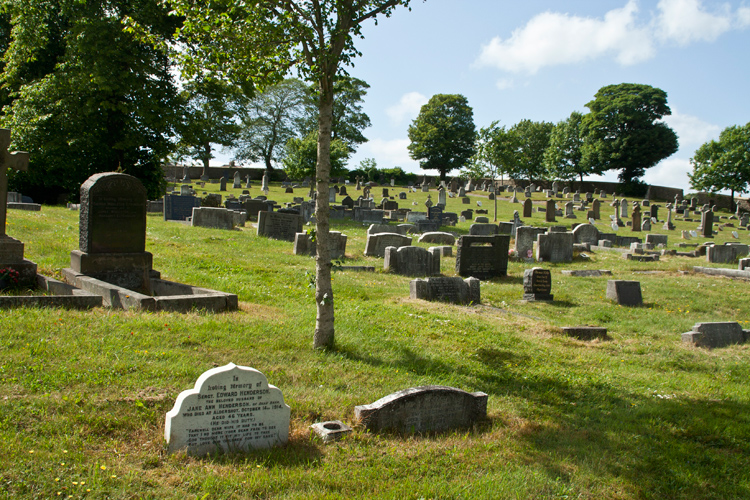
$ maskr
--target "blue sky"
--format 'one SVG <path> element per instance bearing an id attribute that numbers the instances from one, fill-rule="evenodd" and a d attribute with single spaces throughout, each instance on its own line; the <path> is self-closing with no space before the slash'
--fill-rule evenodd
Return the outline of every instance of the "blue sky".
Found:
<path id="1" fill-rule="evenodd" d="M 371 85 L 363 107 L 373 122 L 364 134 L 369 139 L 352 158 L 348 167 L 353 168 L 364 158 L 374 158 L 380 168 L 399 166 L 408 171 L 422 173 L 418 163 L 409 158 L 407 128 L 429 97 L 438 93 L 463 94 L 473 108 L 476 127 L 488 126 L 493 119 L 509 127 L 523 119 L 558 122 L 575 110 L 587 112 L 585 105 L 602 86 L 626 82 L 647 84 L 666 90 L 672 115 L 665 120 L 678 134 L 681 146 L 678 152 L 646 172 L 645 182 L 689 189 L 689 159 L 703 142 L 717 137 L 724 127 L 750 122 L 750 1 L 668 0 L 624 0 L 572 1 L 528 0 L 521 2 L 493 0 L 413 0 L 412 9 L 398 8 L 390 18 L 367 24 L 357 45 L 363 56 L 356 59 L 350 73 Z M 616 180 L 616 171 L 605 175 L 606 180 Z"/>

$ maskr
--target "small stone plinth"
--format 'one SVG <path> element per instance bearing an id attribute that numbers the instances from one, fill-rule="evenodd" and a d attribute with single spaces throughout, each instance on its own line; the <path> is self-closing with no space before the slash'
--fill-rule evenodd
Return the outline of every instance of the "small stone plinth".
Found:
<path id="1" fill-rule="evenodd" d="M 607 338 L 607 329 L 602 327 L 575 326 L 577 327 L 563 327 L 562 329 L 564 334 L 570 337 L 580 340 L 588 340 L 601 339 L 603 340 Z"/>
<path id="2" fill-rule="evenodd" d="M 725 347 L 731 345 L 744 343 L 748 337 L 746 333 L 737 322 L 708 322 L 706 323 L 696 323 L 691 332 L 686 332 L 682 334 L 682 341 L 693 345 L 697 347 L 718 348 Z"/>
<path id="3" fill-rule="evenodd" d="M 421 386 L 393 393 L 370 404 L 355 407 L 355 418 L 359 423 L 371 432 L 392 431 L 408 434 L 412 433 L 441 432 L 453 429 L 470 427 L 477 422 L 486 418 L 487 412 L 487 394 L 481 392 L 469 393 L 459 389 L 445 386 Z"/>
<path id="4" fill-rule="evenodd" d="M 312 425 L 311 428 L 325 443 L 336 441 L 344 437 L 352 432 L 352 428 L 340 421 L 328 421 L 317 423 Z"/>
<path id="5" fill-rule="evenodd" d="M 654 254 L 642 255 L 635 254 L 629 253 L 622 254 L 622 258 L 633 261 L 642 262 L 654 262 L 659 261 L 659 255 Z"/>
<path id="6" fill-rule="evenodd" d="M 607 284 L 606 295 L 607 299 L 616 301 L 619 305 L 632 306 L 639 306 L 643 304 L 640 282 L 636 281 L 616 280 L 608 280 Z"/>

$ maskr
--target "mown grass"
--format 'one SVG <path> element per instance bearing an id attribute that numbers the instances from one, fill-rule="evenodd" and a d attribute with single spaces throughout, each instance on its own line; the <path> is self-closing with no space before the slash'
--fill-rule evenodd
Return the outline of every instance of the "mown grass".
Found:
<path id="1" fill-rule="evenodd" d="M 240 311 L 222 314 L 135 313 L 103 309 L 89 311 L 25 308 L 3 310 L 0 342 L 0 498 L 607 498 L 750 498 L 750 350 L 744 345 L 708 351 L 682 345 L 679 335 L 701 321 L 748 321 L 747 282 L 689 273 L 693 265 L 705 265 L 705 260 L 666 256 L 658 263 L 625 262 L 616 252 L 598 252 L 567 265 L 536 264 L 552 269 L 554 303 L 521 303 L 523 263 L 510 262 L 508 277 L 482 282 L 482 305 L 468 307 L 409 300 L 408 278 L 384 273 L 335 272 L 336 348 L 326 353 L 311 350 L 315 308 L 309 282 L 313 259 L 292 255 L 292 244 L 257 237 L 251 226 L 234 232 L 189 227 L 148 216 L 147 249 L 154 254 L 154 267 L 168 279 L 239 294 Z M 280 389 L 293 411 L 289 444 L 283 448 L 199 459 L 166 453 L 163 437 L 164 417 L 180 391 L 190 388 L 203 371 L 230 362 L 260 369 Z M 358 429 L 345 441 L 326 445 L 310 434 L 309 424 L 334 418 L 353 424 L 353 406 L 369 403 L 396 390 L 436 383 L 489 394 L 489 419 L 472 429 L 434 436 L 373 435 Z M 26 254 L 46 274 L 58 275 L 77 246 L 78 213 L 46 205 L 40 213 L 10 211 L 7 232 L 26 243 Z M 645 304 L 637 309 L 616 306 L 604 298 L 607 279 L 640 280 Z M 382 260 L 364 257 L 365 227 L 335 220 L 332 227 L 349 235 L 346 264 L 382 266 Z M 583 324 L 607 326 L 608 341 L 581 342 L 562 336 L 559 327 Z M 561 275 L 561 269 L 610 269 L 613 277 L 577 278 Z M 498 220 L 508 220 L 519 206 L 500 201 Z M 697 223 L 677 222 L 678 231 L 669 232 L 671 247 L 682 229 L 694 229 Z M 454 276 L 454 258 L 443 258 L 442 273 Z M 292 199 L 272 185 L 272 197 L 283 202 Z M 713 241 L 733 240 L 726 228 Z M 464 209 L 457 200 L 449 200 L 449 211 Z M 543 213 L 525 222 L 543 226 Z M 409 195 L 420 207 L 426 194 Z M 471 196 L 488 207 L 481 193 Z M 455 230 L 468 232 L 468 222 Z"/>

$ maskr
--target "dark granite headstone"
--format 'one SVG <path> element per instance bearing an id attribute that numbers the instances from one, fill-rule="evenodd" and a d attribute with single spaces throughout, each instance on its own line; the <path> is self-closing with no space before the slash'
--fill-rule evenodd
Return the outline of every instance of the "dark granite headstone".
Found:
<path id="1" fill-rule="evenodd" d="M 536 267 L 524 271 L 523 281 L 524 289 L 523 300 L 532 301 L 552 301 L 554 295 L 550 294 L 551 288 L 551 272 L 547 269 Z"/>
<path id="2" fill-rule="evenodd" d="M 510 235 L 504 234 L 487 236 L 472 236 L 464 235 L 459 238 L 456 259 L 456 273 L 460 276 L 470 276 L 480 279 L 487 279 L 497 276 L 507 276 L 508 254 Z"/>

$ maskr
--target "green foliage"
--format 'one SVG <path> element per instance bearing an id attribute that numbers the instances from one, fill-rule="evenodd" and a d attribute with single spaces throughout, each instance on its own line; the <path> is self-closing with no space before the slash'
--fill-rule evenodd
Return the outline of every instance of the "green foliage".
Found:
<path id="1" fill-rule="evenodd" d="M 514 153 L 516 149 L 512 137 L 508 135 L 508 131 L 503 127 L 498 126 L 499 121 L 493 121 L 489 127 L 483 127 L 478 132 L 475 144 L 475 152 L 466 168 L 468 175 L 474 178 L 482 178 L 487 177 L 493 179 L 500 175 L 509 171 L 509 167 L 514 163 Z"/>
<path id="2" fill-rule="evenodd" d="M 712 140 L 700 146 L 690 160 L 693 167 L 693 172 L 688 174 L 690 179 L 691 187 L 697 190 L 702 190 L 714 193 L 723 190 L 731 190 L 733 199 L 735 193 L 747 193 L 750 182 L 750 122 L 744 126 L 733 126 L 725 128 L 721 133 L 718 141 Z"/>
<path id="3" fill-rule="evenodd" d="M 77 199 L 81 183 L 93 173 L 120 170 L 140 178 L 153 198 L 162 193 L 162 162 L 173 149 L 171 141 L 180 105 L 167 56 L 124 30 L 121 19 L 131 15 L 162 39 L 173 32 L 179 19 L 171 16 L 161 3 L 151 0 L 126 0 L 104 3 L 30 0 L 25 2 L 8 2 L 4 6 L 13 23 L 11 38 L 4 56 L 5 64 L 2 83 L 10 92 L 11 103 L 3 108 L 2 126 L 13 129 L 14 148 L 30 151 L 29 172 L 11 174 L 10 186 L 40 201 L 56 202 Z"/>
<path id="4" fill-rule="evenodd" d="M 278 84 L 268 87 L 252 99 L 242 114 L 242 131 L 234 159 L 240 161 L 263 162 L 267 170 L 273 170 L 273 162 L 283 161 L 286 141 L 299 136 L 303 126 L 302 121 L 310 106 L 307 86 L 298 79 L 286 79 Z"/>
<path id="5" fill-rule="evenodd" d="M 544 155 L 549 143 L 550 135 L 554 125 L 549 122 L 536 122 L 526 119 L 514 125 L 510 130 L 510 145 L 517 147 L 512 165 L 509 169 L 509 175 L 515 179 L 525 179 L 530 181 L 534 179 L 544 179 L 548 176 L 544 166 Z M 509 152 L 513 150 L 506 146 Z"/>
<path id="6" fill-rule="evenodd" d="M 584 175 L 600 174 L 604 172 L 596 169 L 596 164 L 588 164 L 583 161 L 583 148 L 584 140 L 581 134 L 581 123 L 584 116 L 578 112 L 573 112 L 568 118 L 557 123 L 550 133 L 550 142 L 544 154 L 544 165 L 550 177 L 557 180 L 572 181 L 578 176 L 582 184 Z"/>
<path id="7" fill-rule="evenodd" d="M 367 91 L 370 87 L 365 81 L 346 75 L 338 75 L 334 81 L 333 90 L 335 97 L 332 113 L 332 139 L 339 139 L 345 143 L 351 154 L 356 153 L 357 146 L 368 141 L 362 132 L 371 125 L 370 117 L 363 111 L 362 107 Z M 307 116 L 302 126 L 302 130 L 306 133 L 317 131 L 319 114 L 316 106 L 312 105 L 320 98 L 316 85 L 309 87 L 310 103 L 307 108 Z"/>
<path id="8" fill-rule="evenodd" d="M 409 127 L 408 134 L 411 142 L 408 148 L 412 159 L 420 161 L 420 168 L 427 170 L 438 170 L 442 181 L 450 171 L 464 167 L 474 154 L 476 133 L 473 117 L 473 111 L 464 96 L 455 94 L 436 94 L 422 107 L 418 116 Z"/>
<path id="9" fill-rule="evenodd" d="M 605 86 L 598 91 L 594 99 L 586 105 L 591 112 L 584 116 L 581 125 L 581 132 L 585 140 L 583 147 L 583 163 L 589 165 L 596 165 L 597 171 L 620 170 L 618 178 L 625 184 L 630 184 L 644 175 L 646 169 L 652 167 L 678 150 L 678 139 L 673 130 L 659 120 L 672 113 L 667 103 L 667 94 L 662 90 L 646 84 L 624 84 Z"/>
<path id="10" fill-rule="evenodd" d="M 186 103 L 183 118 L 177 128 L 180 138 L 178 145 L 179 152 L 203 163 L 204 175 L 208 176 L 209 161 L 214 157 L 212 143 L 231 148 L 238 140 L 241 129 L 235 118 L 249 101 L 240 88 L 223 81 L 215 79 L 210 76 L 205 76 L 185 84 L 181 96 Z"/>
<path id="11" fill-rule="evenodd" d="M 312 132 L 303 138 L 293 138 L 288 140 L 285 146 L 284 156 L 282 161 L 286 175 L 292 179 L 302 179 L 306 177 L 314 178 L 316 173 L 317 155 L 318 155 L 317 134 Z M 331 176 L 335 177 L 347 174 L 346 164 L 349 154 L 349 150 L 341 140 L 332 140 L 330 150 Z"/>

